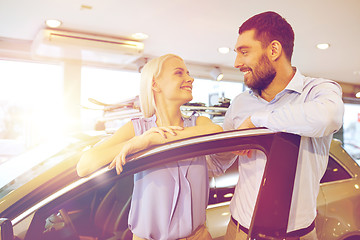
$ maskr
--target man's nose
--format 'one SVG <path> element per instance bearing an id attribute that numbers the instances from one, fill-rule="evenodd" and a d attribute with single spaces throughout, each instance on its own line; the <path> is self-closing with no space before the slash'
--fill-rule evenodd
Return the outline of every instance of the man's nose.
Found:
<path id="1" fill-rule="evenodd" d="M 236 68 L 239 68 L 243 66 L 244 66 L 244 64 L 242 60 L 242 58 L 240 54 L 237 54 L 236 57 L 234 64 L 235 69 Z"/>

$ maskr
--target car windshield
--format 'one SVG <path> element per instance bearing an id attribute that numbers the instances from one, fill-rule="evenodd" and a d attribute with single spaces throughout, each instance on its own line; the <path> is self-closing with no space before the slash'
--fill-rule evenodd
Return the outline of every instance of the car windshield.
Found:
<path id="1" fill-rule="evenodd" d="M 62 138 L 55 141 L 51 141 L 42 144 L 4 163 L 0 167 L 0 199 L 13 190 L 21 186 L 37 176 L 38 176 L 50 168 L 63 161 L 67 158 L 83 150 L 88 146 L 93 144 L 103 138 L 104 134 L 95 134 L 88 133 L 84 134 L 79 134 Z"/>

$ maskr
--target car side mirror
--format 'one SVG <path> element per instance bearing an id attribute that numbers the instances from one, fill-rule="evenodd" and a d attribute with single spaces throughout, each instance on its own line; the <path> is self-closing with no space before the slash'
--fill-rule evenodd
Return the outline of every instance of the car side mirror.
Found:
<path id="1" fill-rule="evenodd" d="M 12 224 L 10 220 L 6 218 L 0 218 L 0 240 L 13 240 L 14 238 L 13 232 L 13 228 Z"/>

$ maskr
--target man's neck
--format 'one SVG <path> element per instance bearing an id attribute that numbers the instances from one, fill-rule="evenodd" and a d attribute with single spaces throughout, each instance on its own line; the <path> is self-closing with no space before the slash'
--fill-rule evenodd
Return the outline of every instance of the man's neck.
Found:
<path id="1" fill-rule="evenodd" d="M 291 65 L 288 66 L 290 67 L 281 68 L 277 70 L 277 73 L 275 78 L 274 79 L 267 88 L 261 91 L 260 96 L 264 99 L 269 102 L 274 99 L 277 94 L 284 90 L 291 80 L 295 74 L 295 69 L 291 67 Z"/>

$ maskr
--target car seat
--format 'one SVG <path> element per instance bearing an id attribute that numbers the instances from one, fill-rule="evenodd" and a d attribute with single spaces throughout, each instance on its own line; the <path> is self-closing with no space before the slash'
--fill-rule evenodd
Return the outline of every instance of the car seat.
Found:
<path id="1" fill-rule="evenodd" d="M 128 228 L 128 216 L 130 208 L 131 198 L 133 187 L 133 175 L 123 178 L 119 179 L 115 185 L 111 188 L 100 203 L 95 213 L 94 218 L 94 223 L 98 237 L 95 239 L 102 240 L 112 240 L 119 239 L 123 240 L 132 239 L 132 235 Z M 86 236 L 80 236 L 80 239 L 82 240 L 93 239 Z"/>

